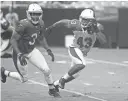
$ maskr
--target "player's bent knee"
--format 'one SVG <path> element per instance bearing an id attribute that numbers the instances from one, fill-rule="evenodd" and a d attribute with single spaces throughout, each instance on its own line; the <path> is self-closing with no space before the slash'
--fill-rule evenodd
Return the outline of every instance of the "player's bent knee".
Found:
<path id="1" fill-rule="evenodd" d="M 48 68 L 43 71 L 45 75 L 50 75 L 51 74 L 51 70 Z"/>
<path id="2" fill-rule="evenodd" d="M 86 67 L 84 66 L 86 65 L 81 64 L 77 64 L 75 65 L 69 70 L 68 74 L 71 76 L 77 73 Z"/>

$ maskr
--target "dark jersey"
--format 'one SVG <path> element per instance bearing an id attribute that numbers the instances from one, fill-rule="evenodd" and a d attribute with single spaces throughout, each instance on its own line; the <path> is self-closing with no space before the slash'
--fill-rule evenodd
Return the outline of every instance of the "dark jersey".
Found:
<path id="1" fill-rule="evenodd" d="M 18 46 L 21 52 L 24 53 L 28 53 L 32 51 L 34 49 L 36 41 L 38 40 L 38 38 L 42 37 L 45 31 L 45 28 L 43 20 L 40 21 L 38 25 L 33 25 L 28 19 L 24 19 L 20 21 L 18 27 L 17 25 L 16 31 L 19 35 L 20 34 L 21 37 L 20 38 L 18 41 Z"/>

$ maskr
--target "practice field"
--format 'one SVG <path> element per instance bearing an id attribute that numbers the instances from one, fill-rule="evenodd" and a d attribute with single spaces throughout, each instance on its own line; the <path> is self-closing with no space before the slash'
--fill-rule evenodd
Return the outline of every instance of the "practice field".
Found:
<path id="1" fill-rule="evenodd" d="M 28 74 L 29 81 L 25 83 L 21 83 L 18 81 L 8 78 L 6 83 L 5 84 L 1 83 L 1 101 L 128 101 L 128 49 L 119 49 L 121 50 L 115 49 L 103 49 L 93 48 L 86 58 L 87 65 L 85 69 L 81 72 L 79 77 L 75 80 L 67 84 L 66 85 L 64 90 L 60 90 L 60 95 L 61 93 L 62 98 L 55 98 L 48 95 L 48 88 L 44 79 L 43 75 L 39 70 L 29 63 L 28 64 Z M 54 47 L 50 49 L 52 49 L 54 54 L 55 54 L 55 62 L 50 61 L 51 59 L 44 50 L 41 50 L 45 57 L 48 63 L 48 64 L 52 71 L 52 73 L 54 80 L 58 80 L 61 76 L 67 72 L 69 67 L 70 67 L 70 59 L 66 48 L 54 48 Z M 2 63 L 1 65 L 8 69 L 12 71 L 16 71 L 13 65 L 12 59 L 2 59 Z"/>

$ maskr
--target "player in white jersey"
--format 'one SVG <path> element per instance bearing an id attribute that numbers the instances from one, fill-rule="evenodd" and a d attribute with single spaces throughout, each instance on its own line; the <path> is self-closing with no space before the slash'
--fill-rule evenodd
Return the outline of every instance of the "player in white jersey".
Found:
<path id="1" fill-rule="evenodd" d="M 68 49 L 69 55 L 72 61 L 71 66 L 71 67 L 68 72 L 64 75 L 58 80 L 54 82 L 54 84 L 59 91 L 58 87 L 64 89 L 65 83 L 66 83 L 78 77 L 78 73 L 83 69 L 84 69 L 86 65 L 86 61 L 84 57 L 85 56 L 87 56 L 87 54 L 93 46 L 97 38 L 101 41 L 99 42 L 105 43 L 106 41 L 105 35 L 104 35 L 101 33 L 99 25 L 98 25 L 96 20 L 94 11 L 91 9 L 86 9 L 82 11 L 80 15 L 79 20 L 76 19 L 70 20 L 67 19 L 61 20 L 55 23 L 49 27 L 47 29 L 47 34 L 50 35 L 50 34 L 54 28 L 58 28 L 63 27 L 68 29 L 71 30 L 74 35 L 73 43 L 71 45 Z"/>

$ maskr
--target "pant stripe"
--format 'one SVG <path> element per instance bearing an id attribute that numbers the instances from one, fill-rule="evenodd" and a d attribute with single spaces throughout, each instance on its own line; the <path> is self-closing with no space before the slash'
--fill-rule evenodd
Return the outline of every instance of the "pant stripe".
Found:
<path id="1" fill-rule="evenodd" d="M 11 45 L 9 41 L 9 43 L 8 46 L 1 52 L 5 51 L 10 48 Z"/>
<path id="2" fill-rule="evenodd" d="M 82 61 L 81 59 L 77 54 L 74 48 L 75 47 L 70 47 L 70 54 L 76 58 Z"/>
<path id="3" fill-rule="evenodd" d="M 14 65 L 16 68 L 16 69 L 21 76 L 22 78 L 23 76 L 20 71 L 18 67 L 17 61 L 18 63 L 18 61 L 16 52 L 13 50 L 13 59 Z"/>

